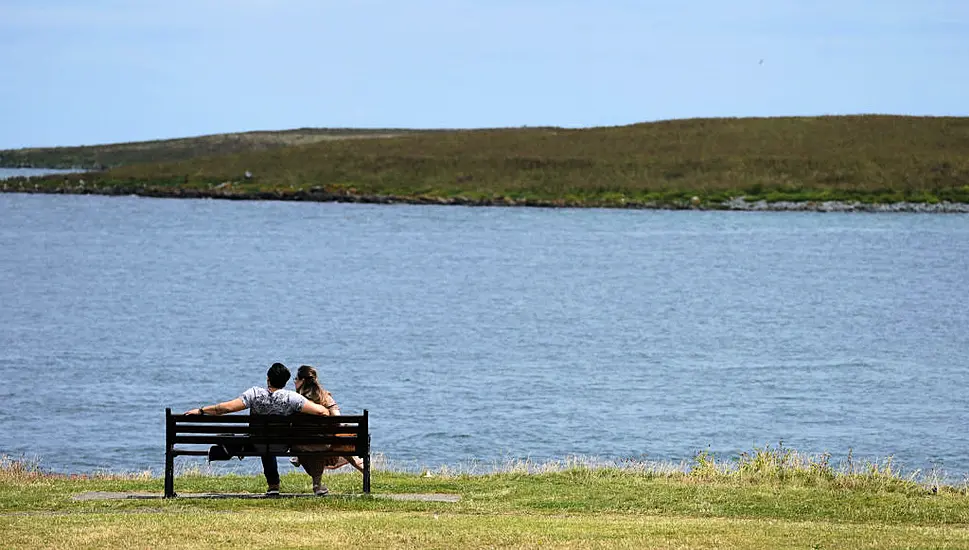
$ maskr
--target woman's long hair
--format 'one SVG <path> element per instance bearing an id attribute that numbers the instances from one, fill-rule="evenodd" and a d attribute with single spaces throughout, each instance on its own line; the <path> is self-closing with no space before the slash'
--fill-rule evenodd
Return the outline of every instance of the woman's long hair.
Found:
<path id="1" fill-rule="evenodd" d="M 319 384 L 318 377 L 316 369 L 308 365 L 303 365 L 298 369 L 296 379 L 303 381 L 298 392 L 307 399 L 328 409 L 330 415 L 341 415 L 340 408 L 328 391 Z"/>
<path id="2" fill-rule="evenodd" d="M 303 381 L 298 391 L 304 397 L 317 404 L 323 404 L 325 393 L 318 381 L 318 375 L 316 369 L 307 365 L 303 365 L 298 368 L 296 379 Z"/>

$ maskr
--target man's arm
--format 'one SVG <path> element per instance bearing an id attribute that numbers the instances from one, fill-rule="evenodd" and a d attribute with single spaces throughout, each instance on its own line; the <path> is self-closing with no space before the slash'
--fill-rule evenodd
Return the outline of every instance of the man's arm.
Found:
<path id="1" fill-rule="evenodd" d="M 307 399 L 301 409 L 302 413 L 318 415 L 322 416 L 326 416 L 330 415 L 329 410 L 325 407 L 312 402 Z"/>
<path id="2" fill-rule="evenodd" d="M 221 415 L 244 410 L 246 406 L 240 397 L 236 399 L 214 405 L 205 406 L 187 411 L 183 414 L 188 415 Z"/>

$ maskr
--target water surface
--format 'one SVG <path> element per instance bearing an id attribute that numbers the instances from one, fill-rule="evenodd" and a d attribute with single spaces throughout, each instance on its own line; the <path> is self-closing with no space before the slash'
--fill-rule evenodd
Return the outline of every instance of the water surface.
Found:
<path id="1" fill-rule="evenodd" d="M 892 455 L 907 469 L 943 468 L 957 476 L 969 471 L 967 440 L 969 216 L 573 210 L 355 205 L 0 194 L 0 453 L 40 457 L 45 466 L 62 471 L 162 469 L 164 407 L 180 411 L 232 397 L 263 381 L 269 363 L 312 364 L 346 412 L 371 411 L 374 450 L 412 467 L 525 458 L 541 461 L 573 455 L 680 461 L 703 449 L 728 456 L 770 442 L 814 453 L 880 458 Z"/>

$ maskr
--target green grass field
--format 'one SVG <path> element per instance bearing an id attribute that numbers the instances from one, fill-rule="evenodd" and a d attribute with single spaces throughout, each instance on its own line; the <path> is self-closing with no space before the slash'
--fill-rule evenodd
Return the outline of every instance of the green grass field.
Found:
<path id="1" fill-rule="evenodd" d="M 74 495 L 90 491 L 161 493 L 162 480 L 146 475 L 69 478 L 38 472 L 20 462 L 7 460 L 0 472 L 0 548 L 209 548 L 214 547 L 283 548 L 319 547 L 420 548 L 969 548 L 969 499 L 966 488 L 919 482 L 893 471 L 889 465 L 867 465 L 849 470 L 832 470 L 825 457 L 806 459 L 788 451 L 765 449 L 730 463 L 718 463 L 702 455 L 687 469 L 645 467 L 599 468 L 570 464 L 528 472 L 517 467 L 484 476 L 438 472 L 427 475 L 375 471 L 372 498 L 360 496 L 360 474 L 342 473 L 325 478 L 333 495 L 323 498 L 267 499 L 73 500 Z M 261 477 L 185 475 L 175 480 L 178 492 L 258 493 L 264 490 Z M 461 496 L 458 502 L 393 501 L 378 496 L 397 493 L 445 493 Z M 309 491 L 309 477 L 291 472 L 283 477 L 283 491 Z"/>
<path id="2" fill-rule="evenodd" d="M 700 204 L 711 208 L 732 197 L 772 201 L 860 201 L 866 203 L 969 201 L 969 118 L 871 116 L 752 119 L 694 119 L 588 129 L 537 128 L 391 133 L 380 139 L 324 139 L 314 134 L 280 146 L 210 149 L 182 147 L 176 156 L 163 141 L 144 147 L 122 164 L 105 172 L 9 183 L 7 191 L 62 192 L 319 200 L 390 197 L 431 202 L 436 200 L 491 204 L 535 204 L 555 206 L 585 206 L 686 205 L 695 197 Z M 56 158 L 57 150 L 44 150 L 49 159 Z"/>

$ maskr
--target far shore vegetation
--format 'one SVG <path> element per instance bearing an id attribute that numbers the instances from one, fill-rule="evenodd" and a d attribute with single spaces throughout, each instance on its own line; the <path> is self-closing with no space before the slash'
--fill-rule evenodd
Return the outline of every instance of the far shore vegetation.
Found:
<path id="1" fill-rule="evenodd" d="M 803 202 L 854 201 L 871 204 L 969 202 L 969 118 L 866 115 L 746 119 L 692 119 L 586 129 L 538 128 L 421 131 L 415 130 L 296 130 L 88 147 L 0 151 L 1 165 L 99 168 L 98 172 L 3 182 L 6 191 L 307 200 L 407 201 L 433 203 L 630 207 L 657 206 L 716 208 L 730 199 Z"/>
<path id="2" fill-rule="evenodd" d="M 969 548 L 969 491 L 965 483 L 944 484 L 930 474 L 901 474 L 888 459 L 883 462 L 831 465 L 829 455 L 807 456 L 779 447 L 764 447 L 728 461 L 702 452 L 690 463 L 678 466 L 630 461 L 605 465 L 572 460 L 542 464 L 516 461 L 489 473 L 471 474 L 442 469 L 421 474 L 375 469 L 372 497 L 360 495 L 360 476 L 354 472 L 327 475 L 331 496 L 271 499 L 218 498 L 76 500 L 77 495 L 93 492 L 161 495 L 163 481 L 151 472 L 68 476 L 44 472 L 30 461 L 0 458 L 0 545 L 21 548 L 205 548 L 229 546 L 262 547 L 451 548 L 756 548 Z M 177 483 L 180 493 L 261 493 L 265 488 L 261 475 L 216 475 L 196 470 L 182 471 Z M 310 481 L 304 473 L 289 473 L 283 476 L 283 492 L 309 493 Z M 458 502 L 395 500 L 385 497 L 405 494 L 443 494 L 459 496 Z"/>

